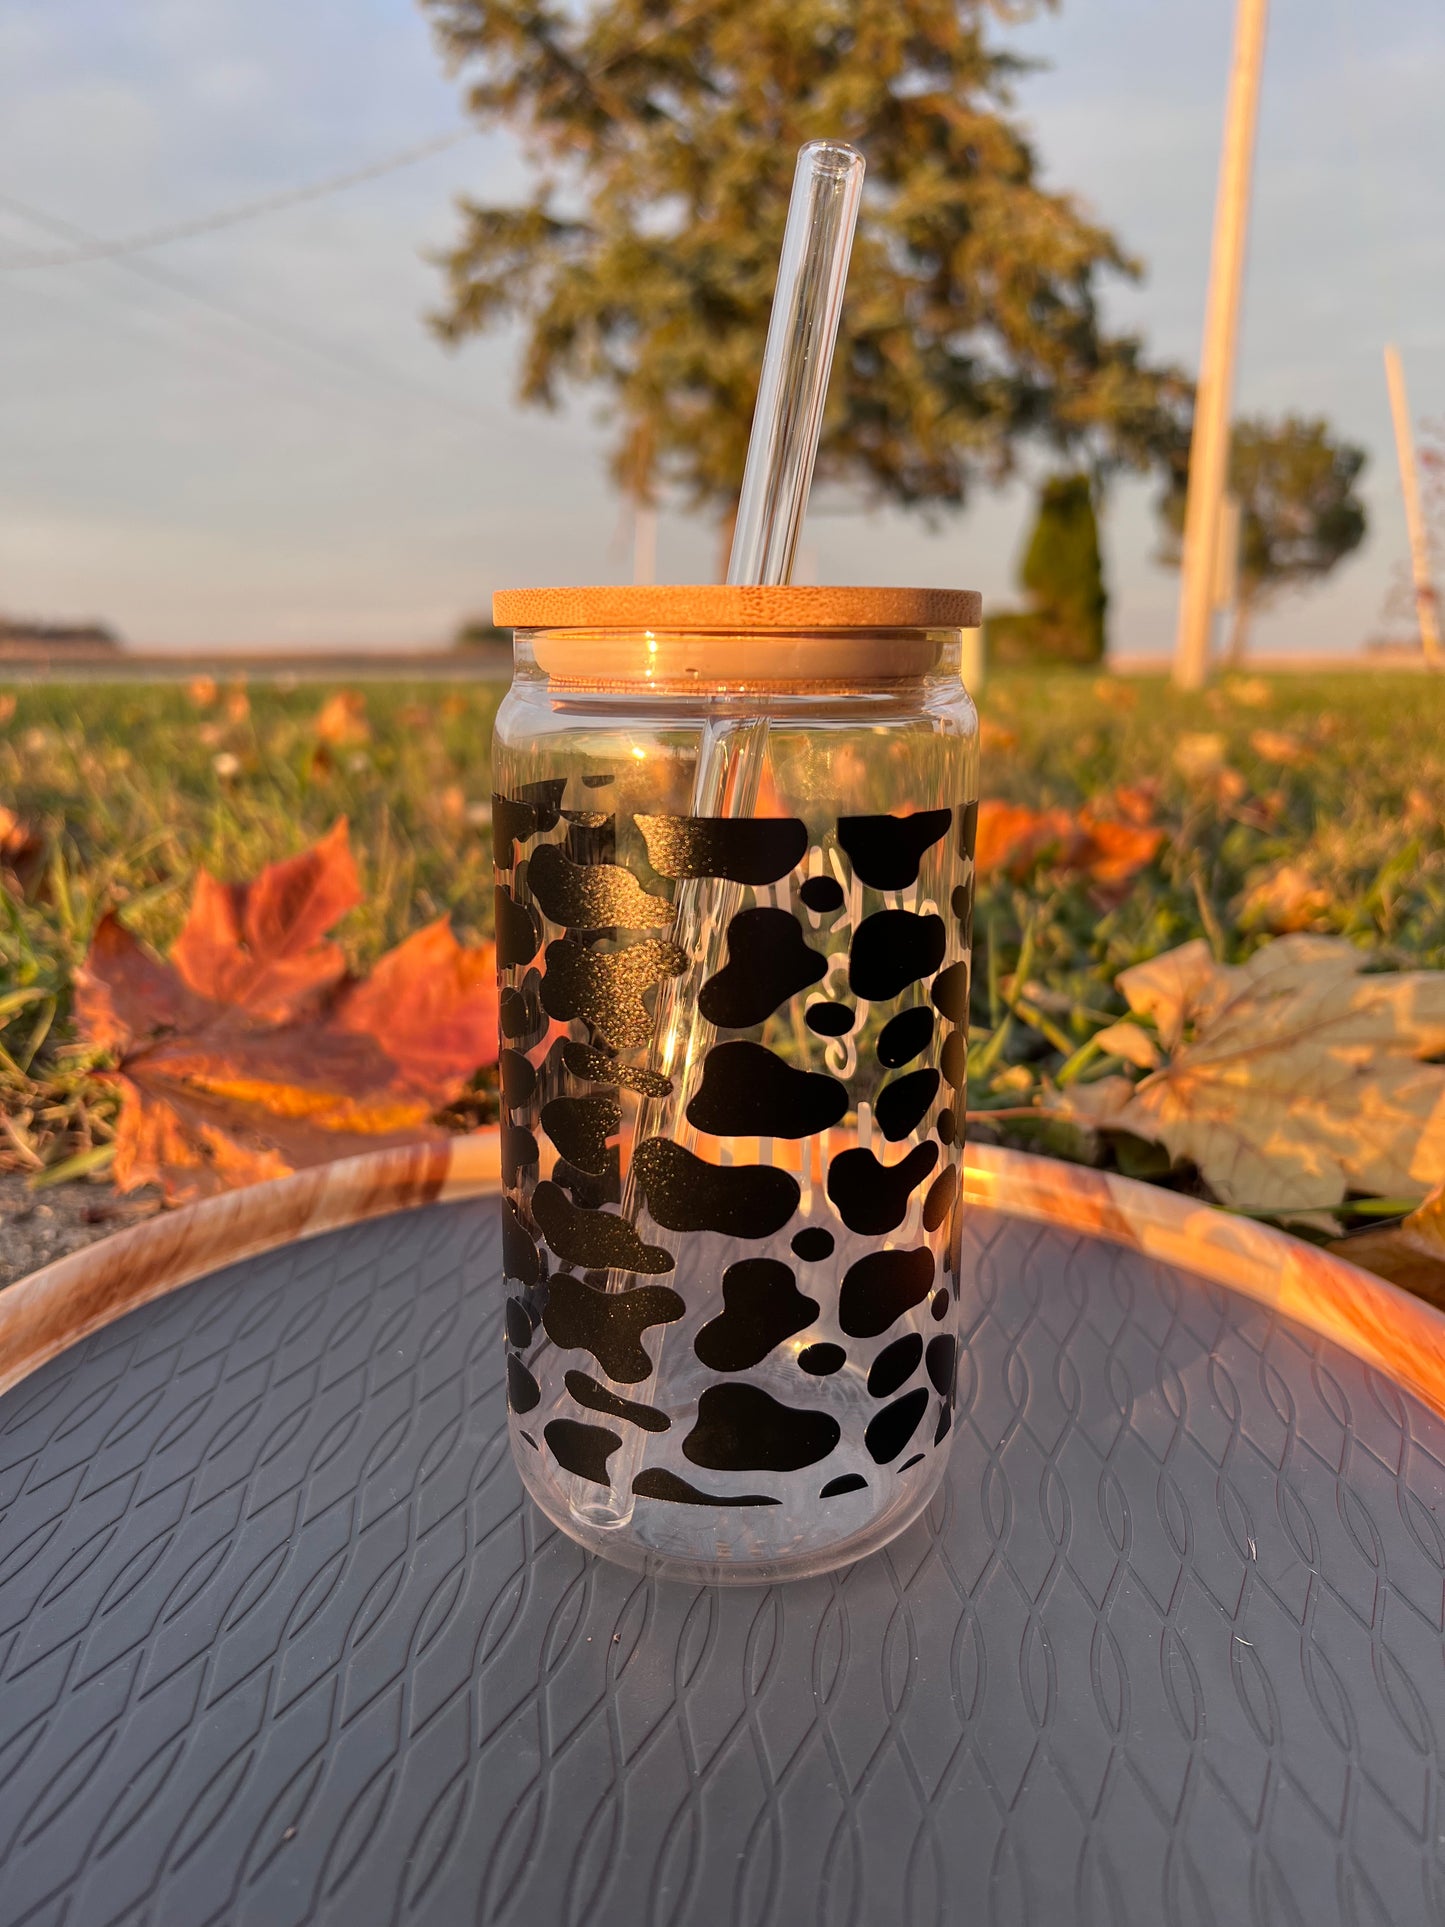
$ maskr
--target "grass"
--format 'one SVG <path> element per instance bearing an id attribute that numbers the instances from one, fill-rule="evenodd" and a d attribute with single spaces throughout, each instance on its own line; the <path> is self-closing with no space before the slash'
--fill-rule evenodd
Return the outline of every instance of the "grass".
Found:
<path id="1" fill-rule="evenodd" d="M 1261 893 L 1273 877 L 1312 927 L 1345 935 L 1389 965 L 1445 967 L 1445 685 L 1406 674 L 1231 679 L 1200 697 L 1181 697 L 1165 685 L 1064 673 L 998 676 L 983 694 L 985 795 L 1072 810 L 1121 784 L 1157 783 L 1165 849 L 1119 905 L 1101 905 L 1088 881 L 1042 868 L 1021 882 L 994 875 L 979 890 L 970 1100 L 978 1132 L 1068 1155 L 1098 1155 L 1068 1125 L 1021 1117 L 1046 1079 L 1089 1074 L 1092 1035 L 1123 1008 L 1113 982 L 1124 967 L 1201 935 L 1223 961 L 1240 960 L 1281 920 Z M 0 1168 L 30 1168 L 41 1182 L 103 1165 L 113 1099 L 73 1037 L 70 985 L 98 914 L 111 903 L 144 940 L 163 950 L 178 931 L 197 866 L 238 878 L 315 840 L 342 812 L 350 818 L 366 899 L 337 932 L 359 970 L 407 933 L 445 910 L 465 941 L 490 931 L 491 873 L 488 749 L 496 686 L 383 684 L 361 688 L 365 714 L 351 741 L 319 737 L 317 688 L 60 685 L 15 688 L 13 715 L 0 728 L 0 802 L 37 833 L 38 847 L 17 858 L 25 887 L 0 892 Z M 1195 761 L 1222 763 L 1229 774 L 1187 774 L 1176 762 L 1181 738 L 1205 736 Z M 1163 1175 L 1156 1152 L 1122 1147 L 1144 1175 Z"/>

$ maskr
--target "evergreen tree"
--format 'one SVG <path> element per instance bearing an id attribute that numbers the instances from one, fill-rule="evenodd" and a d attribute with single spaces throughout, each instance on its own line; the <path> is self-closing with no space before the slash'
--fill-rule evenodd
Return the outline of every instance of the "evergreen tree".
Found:
<path id="1" fill-rule="evenodd" d="M 987 624 L 990 657 L 1001 663 L 1053 661 L 1089 664 L 1100 662 L 1105 654 L 1105 613 L 1107 605 L 1093 492 L 1089 475 L 1081 473 L 1048 477 L 1041 489 L 1036 519 L 1020 565 L 1019 582 L 1029 602 L 1025 610 L 1000 614 Z"/>
<path id="2" fill-rule="evenodd" d="M 869 499 L 935 510 L 960 506 L 976 483 L 1002 480 L 1028 439 L 1075 453 L 1097 469 L 1149 465 L 1176 444 L 1189 386 L 1176 372 L 1150 365 L 1137 338 L 1105 329 L 1098 308 L 1101 279 L 1138 272 L 1110 231 L 1087 218 L 1071 196 L 1042 187 L 1036 154 L 1009 108 L 1022 62 L 995 43 L 990 19 L 1021 19 L 1036 0 L 441 0 L 425 0 L 448 60 L 469 78 L 468 107 L 482 124 L 513 129 L 534 169 L 530 194 L 514 205 L 462 204 L 463 234 L 446 260 L 450 295 L 437 326 L 453 342 L 509 319 L 523 326 L 521 398 L 553 407 L 567 388 L 595 389 L 612 424 L 615 479 L 640 502 L 669 490 L 728 519 L 738 494 L 796 148 L 811 137 L 845 138 L 864 151 L 869 168 L 817 478 L 851 485 Z"/>

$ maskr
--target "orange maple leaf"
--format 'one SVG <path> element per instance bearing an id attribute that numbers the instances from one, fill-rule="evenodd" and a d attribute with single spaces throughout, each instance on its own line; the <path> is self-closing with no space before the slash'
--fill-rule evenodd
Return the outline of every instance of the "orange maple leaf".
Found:
<path id="1" fill-rule="evenodd" d="M 1165 841 L 1165 831 L 1150 822 L 1154 799 L 1151 792 L 1141 787 L 1121 790 L 1085 806 L 1076 815 L 1061 806 L 1038 812 L 1026 806 L 985 799 L 979 809 L 975 863 L 980 876 L 1003 870 L 1016 881 L 1024 881 L 1039 865 L 1086 876 L 1102 902 L 1118 901 L 1139 871 L 1153 861 Z"/>
<path id="2" fill-rule="evenodd" d="M 418 931 L 380 960 L 369 979 L 353 979 L 325 931 L 360 896 L 344 820 L 311 851 L 268 868 L 250 885 L 224 885 L 202 872 L 181 937 L 166 962 L 143 947 L 110 913 L 101 919 L 77 981 L 77 1019 L 84 1038 L 119 1055 L 114 1077 L 123 1093 L 113 1176 L 122 1190 L 158 1181 L 172 1203 L 387 1145 L 442 1134 L 432 1120 L 497 1053 L 494 946 L 460 947 L 444 918 Z"/>

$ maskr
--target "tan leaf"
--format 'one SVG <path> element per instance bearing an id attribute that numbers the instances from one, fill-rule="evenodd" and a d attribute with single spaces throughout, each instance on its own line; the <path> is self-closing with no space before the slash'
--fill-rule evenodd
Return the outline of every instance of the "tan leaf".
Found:
<path id="1" fill-rule="evenodd" d="M 1152 1018 L 1168 1056 L 1163 1066 L 1143 1079 L 1116 1121 L 1124 1128 L 1164 1144 L 1175 1159 L 1192 1159 L 1220 1201 L 1240 1208 L 1308 1211 L 1338 1205 L 1349 1190 L 1383 1196 L 1422 1195 L 1445 1176 L 1445 1067 L 1420 1061 L 1445 1051 L 1445 972 L 1362 974 L 1367 957 L 1343 939 L 1292 934 L 1268 943 L 1243 966 L 1217 966 L 1199 941 L 1121 974 L 1117 984 L 1136 1014 Z"/>
<path id="2" fill-rule="evenodd" d="M 1152 1070 L 1160 1064 L 1161 1058 L 1158 1047 L 1150 1033 L 1139 1025 L 1126 1021 L 1110 1025 L 1096 1034 L 1092 1041 L 1109 1054 L 1119 1057 L 1143 1070 Z"/>
<path id="3" fill-rule="evenodd" d="M 1172 759 L 1177 770 L 1190 782 L 1204 782 L 1215 777 L 1225 765 L 1226 749 L 1224 737 L 1216 733 L 1192 732 L 1182 734 L 1174 746 Z"/>
<path id="4" fill-rule="evenodd" d="M 1305 744 L 1298 737 L 1284 731 L 1259 729 L 1250 734 L 1250 746 L 1261 758 L 1287 766 L 1296 766 L 1308 761 L 1309 752 Z"/>
<path id="5" fill-rule="evenodd" d="M 1417 1208 L 1395 1224 L 1365 1229 L 1335 1241 L 1330 1248 L 1337 1254 L 1401 1286 L 1445 1310 L 1445 1184 L 1438 1185 Z"/>

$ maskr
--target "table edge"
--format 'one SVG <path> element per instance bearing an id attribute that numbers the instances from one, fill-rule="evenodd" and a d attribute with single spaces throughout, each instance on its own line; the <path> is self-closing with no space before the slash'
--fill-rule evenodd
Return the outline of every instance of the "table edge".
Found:
<path id="1" fill-rule="evenodd" d="M 492 1127 L 472 1134 L 365 1154 L 212 1197 L 128 1228 L 54 1262 L 0 1291 L 0 1394 L 73 1345 L 129 1312 L 223 1267 L 281 1245 L 394 1212 L 500 1190 L 499 1133 Z M 965 1149 L 964 1199 L 1014 1217 L 1066 1228 L 1128 1248 L 1244 1295 L 1339 1345 L 1400 1384 L 1445 1418 L 1445 1313 L 1340 1258 L 1280 1232 L 1163 1188 L 1028 1153 L 977 1144 Z"/>

